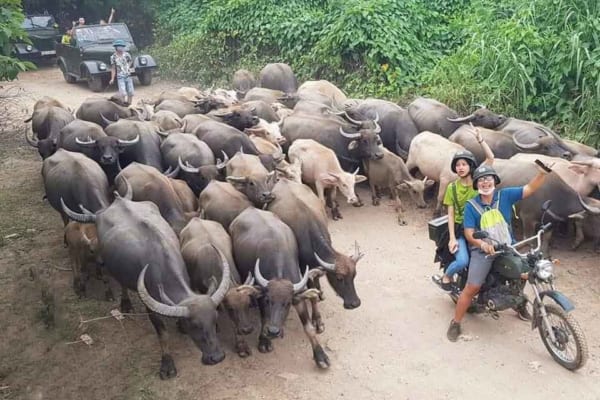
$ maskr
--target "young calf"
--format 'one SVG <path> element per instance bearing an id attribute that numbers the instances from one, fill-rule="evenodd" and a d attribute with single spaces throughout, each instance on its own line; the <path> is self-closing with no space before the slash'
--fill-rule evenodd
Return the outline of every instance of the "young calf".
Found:
<path id="1" fill-rule="evenodd" d="M 407 191 L 413 200 L 419 208 L 426 208 L 426 204 L 423 197 L 423 193 L 425 189 L 433 185 L 435 182 L 425 177 L 422 181 L 411 176 L 404 162 L 400 157 L 386 149 L 383 149 L 384 157 L 379 160 L 371 160 L 367 159 L 363 161 L 367 173 L 372 195 L 372 201 L 373 205 L 378 206 L 380 197 L 377 190 L 383 188 L 389 188 L 395 204 L 395 210 L 397 214 L 398 224 L 407 225 L 402 215 L 403 209 L 399 195 L 399 191 Z"/>
<path id="2" fill-rule="evenodd" d="M 349 204 L 354 204 L 360 202 L 354 191 L 354 185 L 368 179 L 362 175 L 357 175 L 358 169 L 353 173 L 348 173 L 343 170 L 334 152 L 330 149 L 311 139 L 299 139 L 294 141 L 290 147 L 288 152 L 291 162 L 301 161 L 302 181 L 314 187 L 319 198 L 325 206 L 325 190 L 330 188 L 330 201 L 332 216 L 334 220 L 342 218 L 335 200 L 338 187 L 347 200 Z"/>
<path id="3" fill-rule="evenodd" d="M 88 264 L 92 264 L 96 265 L 96 276 L 103 281 L 106 289 L 105 294 L 107 300 L 113 300 L 113 295 L 109 283 L 108 278 L 101 273 L 100 266 L 97 262 L 98 250 L 98 240 L 95 224 L 83 224 L 78 222 L 70 221 L 65 228 L 65 242 L 69 249 L 69 254 L 72 261 L 73 279 L 73 286 L 75 291 L 80 297 L 84 297 L 86 292 L 86 285 L 90 275 Z M 82 273 L 85 273 L 85 279 L 82 278 Z"/>

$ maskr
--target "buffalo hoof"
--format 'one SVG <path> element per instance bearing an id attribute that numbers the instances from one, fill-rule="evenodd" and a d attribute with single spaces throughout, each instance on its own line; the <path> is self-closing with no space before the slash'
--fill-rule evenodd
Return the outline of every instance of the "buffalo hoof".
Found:
<path id="1" fill-rule="evenodd" d="M 258 347 L 259 352 L 263 353 L 267 353 L 273 351 L 273 347 L 271 339 L 268 338 L 264 336 L 260 336 L 259 338 Z"/>
<path id="2" fill-rule="evenodd" d="M 375 206 L 379 206 L 380 204 L 380 199 L 377 197 L 372 197 L 372 205 Z"/>
<path id="3" fill-rule="evenodd" d="M 123 313 L 132 313 L 134 310 L 130 299 L 128 298 L 124 298 L 126 299 L 121 299 L 120 310 Z"/>
<path id="4" fill-rule="evenodd" d="M 580 241 L 575 241 L 572 245 L 570 249 L 571 250 L 573 251 L 578 249 L 582 242 L 582 240 Z"/>
<path id="5" fill-rule="evenodd" d="M 164 380 L 176 377 L 177 376 L 177 372 L 174 361 L 169 354 L 162 355 L 160 370 L 160 379 Z"/>
<path id="6" fill-rule="evenodd" d="M 353 203 L 352 202 L 352 206 L 356 207 L 360 207 L 364 206 L 364 204 L 359 198 L 359 200 Z"/>
<path id="7" fill-rule="evenodd" d="M 332 211 L 332 216 L 333 220 L 343 219 L 343 217 L 338 208 L 333 208 Z"/>
<path id="8" fill-rule="evenodd" d="M 315 362 L 319 368 L 324 369 L 329 368 L 330 364 L 329 358 L 328 357 L 320 345 L 317 345 L 313 350 L 313 358 Z"/>
<path id="9" fill-rule="evenodd" d="M 397 221 L 400 226 L 404 226 L 408 225 L 407 221 L 405 221 L 402 217 L 398 217 Z"/>
<path id="10" fill-rule="evenodd" d="M 312 322 L 314 327 L 315 327 L 317 334 L 320 334 L 324 332 L 325 328 L 324 324 L 320 316 L 319 318 L 314 318 Z"/>
<path id="11" fill-rule="evenodd" d="M 252 354 L 250 349 L 246 341 L 240 341 L 236 343 L 236 351 L 239 357 L 244 358 L 248 357 Z"/>

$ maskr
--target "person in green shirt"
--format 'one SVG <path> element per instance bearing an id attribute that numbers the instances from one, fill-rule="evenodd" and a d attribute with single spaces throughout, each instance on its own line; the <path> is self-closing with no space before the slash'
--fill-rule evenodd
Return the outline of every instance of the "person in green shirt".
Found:
<path id="1" fill-rule="evenodd" d="M 66 28 L 65 34 L 63 35 L 61 39 L 61 43 L 64 44 L 70 45 L 72 40 L 72 32 L 71 28 Z"/>
<path id="2" fill-rule="evenodd" d="M 478 194 L 477 190 L 473 189 L 472 174 L 478 165 L 473 153 L 467 150 L 461 150 L 454 155 L 451 164 L 451 168 L 454 173 L 458 175 L 458 179 L 448 185 L 442 204 L 447 205 L 448 215 L 449 241 L 448 246 L 450 253 L 454 255 L 454 260 L 450 264 L 442 277 L 434 276 L 434 280 L 436 280 L 444 290 L 451 291 L 453 286 L 452 277 L 468 266 L 469 262 L 469 252 L 462 228 L 464 207 L 468 200 L 474 197 Z M 483 140 L 480 130 L 471 126 L 471 133 L 473 133 L 484 151 L 486 158 L 483 164 L 492 165 L 494 160 L 494 155 L 487 143 Z"/>

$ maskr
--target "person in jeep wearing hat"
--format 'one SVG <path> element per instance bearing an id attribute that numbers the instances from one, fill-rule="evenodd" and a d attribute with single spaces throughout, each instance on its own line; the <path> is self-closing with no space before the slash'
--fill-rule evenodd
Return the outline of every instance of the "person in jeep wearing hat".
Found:
<path id="1" fill-rule="evenodd" d="M 466 240 L 464 237 L 462 225 L 464 208 L 467 201 L 477 195 L 477 191 L 473 187 L 472 175 L 477 165 L 477 161 L 473 153 L 467 150 L 462 150 L 454 154 L 451 163 L 451 171 L 458 175 L 458 179 L 448 185 L 442 203 L 447 206 L 448 218 L 448 231 L 449 235 L 448 250 L 454 257 L 453 261 L 449 264 L 443 276 L 435 275 L 431 278 L 445 291 L 452 291 L 454 287 L 453 276 L 466 268 L 469 262 L 469 253 Z M 494 161 L 494 153 L 483 139 L 480 130 L 472 126 L 470 130 L 484 151 L 486 158 L 482 164 L 492 165 Z"/>
<path id="2" fill-rule="evenodd" d="M 492 266 L 493 257 L 485 257 L 495 255 L 494 245 L 473 237 L 474 232 L 481 229 L 481 215 L 477 210 L 473 202 L 481 209 L 488 209 L 496 207 L 501 214 L 508 229 L 508 233 L 512 237 L 511 215 L 512 207 L 517 202 L 530 196 L 541 187 L 545 180 L 546 175 L 551 171 L 552 164 L 547 166 L 536 161 L 539 172 L 533 179 L 524 186 L 504 188 L 496 191 L 496 187 L 500 182 L 500 178 L 493 168 L 483 164 L 473 172 L 473 187 L 479 194 L 466 204 L 464 212 L 464 230 L 465 236 L 471 248 L 471 254 L 467 282 L 456 304 L 455 315 L 451 321 L 446 335 L 450 341 L 455 342 L 461 333 L 461 322 L 474 297 L 478 293 L 481 286 L 484 282 Z M 524 320 L 530 320 L 531 317 L 525 306 L 517 309 L 518 316 Z"/>
<path id="3" fill-rule="evenodd" d="M 125 51 L 126 44 L 122 39 L 118 39 L 113 42 L 113 46 L 116 52 L 112 54 L 110 58 L 111 68 L 111 78 L 109 84 L 113 83 L 116 76 L 119 93 L 123 100 L 127 105 L 131 105 L 133 100 L 134 92 L 133 81 L 130 75 L 133 65 L 133 60 L 130 54 Z"/>

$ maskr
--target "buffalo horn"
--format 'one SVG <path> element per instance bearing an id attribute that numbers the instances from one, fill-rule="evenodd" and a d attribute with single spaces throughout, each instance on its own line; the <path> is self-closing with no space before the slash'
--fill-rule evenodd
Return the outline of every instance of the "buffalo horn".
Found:
<path id="1" fill-rule="evenodd" d="M 346 133 L 340 125 L 339 130 L 340 134 L 345 137 L 351 139 L 356 139 L 361 137 L 361 133 L 360 132 L 356 133 Z"/>
<path id="2" fill-rule="evenodd" d="M 139 276 L 137 284 L 138 294 L 141 300 L 148 309 L 158 314 L 169 317 L 188 318 L 189 316 L 189 308 L 182 306 L 175 306 L 167 305 L 157 301 L 150 295 L 145 286 L 145 273 L 150 264 L 146 264 Z"/>
<path id="3" fill-rule="evenodd" d="M 376 111 L 376 115 L 374 120 L 372 121 L 377 124 L 379 120 L 379 118 L 380 118 L 378 113 Z"/>
<path id="4" fill-rule="evenodd" d="M 354 262 L 358 262 L 365 254 L 360 252 L 360 249 L 358 244 L 356 240 L 355 242 L 355 252 L 351 257 Z"/>
<path id="5" fill-rule="evenodd" d="M 38 147 L 38 141 L 34 140 L 28 136 L 27 132 L 25 132 L 25 136 L 27 143 L 33 147 Z"/>
<path id="6" fill-rule="evenodd" d="M 335 264 L 333 263 L 329 263 L 320 258 L 316 252 L 313 252 L 316 259 L 322 268 L 328 271 L 334 272 L 335 270 Z"/>
<path id="7" fill-rule="evenodd" d="M 158 136 L 161 136 L 162 138 L 166 138 L 168 137 L 170 133 L 169 132 L 165 132 L 159 129 L 158 128 L 156 132 L 160 135 Z"/>
<path id="8" fill-rule="evenodd" d="M 600 213 L 600 208 L 591 206 L 586 203 L 585 202 L 582 198 L 580 194 L 578 192 L 578 199 L 583 208 L 590 213 L 597 215 L 599 215 Z"/>
<path id="9" fill-rule="evenodd" d="M 249 272 L 247 277 L 243 285 L 253 286 L 255 280 L 251 272 Z"/>
<path id="10" fill-rule="evenodd" d="M 260 271 L 260 258 L 257 258 L 255 265 L 254 272 L 257 282 L 260 286 L 266 288 L 268 285 L 268 280 L 266 280 L 263 276 Z"/>
<path id="11" fill-rule="evenodd" d="M 115 120 L 111 120 L 106 117 L 105 117 L 103 113 L 100 113 L 101 118 L 105 125 L 106 123 L 107 127 L 109 125 L 116 122 Z M 115 114 L 115 115 L 117 118 L 118 121 L 118 114 Z"/>
<path id="12" fill-rule="evenodd" d="M 222 301 L 226 294 L 229 289 L 231 273 L 230 275 L 230 267 L 224 255 L 216 246 L 212 245 L 212 246 L 218 253 L 221 259 L 222 265 L 222 277 L 221 282 L 219 286 L 216 291 L 211 295 L 211 299 L 217 307 Z"/>
<path id="13" fill-rule="evenodd" d="M 221 169 L 225 168 L 229 160 L 229 158 L 227 154 L 222 149 L 223 159 L 222 161 L 218 159 L 216 165 L 217 169 Z"/>
<path id="14" fill-rule="evenodd" d="M 75 137 L 75 141 L 78 145 L 88 147 L 95 146 L 96 142 L 96 140 L 90 138 L 92 137 L 88 136 L 85 141 L 80 140 L 79 137 Z"/>
<path id="15" fill-rule="evenodd" d="M 240 176 L 227 176 L 227 179 L 228 181 L 232 181 L 238 183 L 244 183 L 248 182 L 249 178 L 248 177 Z"/>
<path id="16" fill-rule="evenodd" d="M 355 168 L 357 169 L 351 174 L 353 175 L 357 175 L 357 174 L 359 171 L 360 167 Z"/>
<path id="17" fill-rule="evenodd" d="M 114 192 L 114 193 L 120 197 L 131 201 L 133 198 L 133 190 L 131 185 L 128 181 L 124 176 L 117 177 L 120 179 L 124 182 L 126 189 L 126 193 L 123 195 L 121 195 L 118 189 Z"/>
<path id="18" fill-rule="evenodd" d="M 79 204 L 79 207 L 84 214 L 87 215 L 95 215 L 95 214 L 83 206 L 83 204 Z"/>
<path id="19" fill-rule="evenodd" d="M 449 118 L 447 117 L 446 119 L 451 122 L 459 123 L 464 122 L 470 122 L 474 117 L 474 115 L 472 114 L 465 117 Z"/>
<path id="20" fill-rule="evenodd" d="M 374 133 L 379 134 L 381 131 L 381 127 L 375 119 L 374 122 L 375 126 Z"/>
<path id="21" fill-rule="evenodd" d="M 60 202 L 61 200 L 61 205 L 64 213 L 72 220 L 82 223 L 93 223 L 97 220 L 95 215 L 89 215 L 77 213 L 68 208 L 68 207 L 65 203 L 62 197 L 61 196 Z"/>
<path id="22" fill-rule="evenodd" d="M 299 283 L 293 284 L 293 293 L 296 294 L 302 291 L 306 285 L 308 281 L 309 275 L 308 277 L 309 267 L 307 264 L 305 271 L 305 273 Z"/>
<path id="23" fill-rule="evenodd" d="M 140 139 L 140 135 L 138 133 L 135 138 L 131 140 L 128 140 L 118 139 L 118 143 L 122 146 L 130 146 L 138 143 Z"/>
<path id="24" fill-rule="evenodd" d="M 342 111 L 344 112 L 341 112 L 348 121 L 356 125 L 361 125 L 362 123 L 363 122 L 359 120 L 355 120 L 348 115 L 346 111 Z"/>
<path id="25" fill-rule="evenodd" d="M 180 165 L 177 165 L 176 168 L 171 171 L 170 172 L 171 167 L 169 165 L 169 169 L 166 171 L 162 174 L 169 178 L 176 178 L 179 173 L 181 169 Z"/>
<path id="26" fill-rule="evenodd" d="M 514 143 L 517 147 L 525 149 L 535 149 L 539 147 L 539 143 L 536 142 L 527 144 L 521 142 L 517 139 L 517 135 L 513 133 L 512 138 Z"/>
<path id="27" fill-rule="evenodd" d="M 188 165 L 186 165 L 182 162 L 181 157 L 180 155 L 178 158 L 178 168 L 179 168 L 185 172 L 194 174 L 199 172 L 200 170 L 200 168 L 199 167 L 195 167 Z"/>

